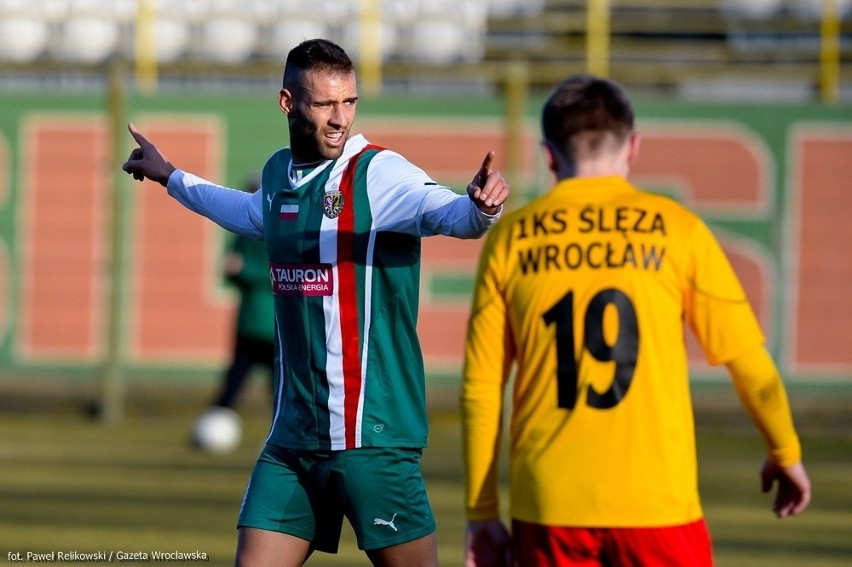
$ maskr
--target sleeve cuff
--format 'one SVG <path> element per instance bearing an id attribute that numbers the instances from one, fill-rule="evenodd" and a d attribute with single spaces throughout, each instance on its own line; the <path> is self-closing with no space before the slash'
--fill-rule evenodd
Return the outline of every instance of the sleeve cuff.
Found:
<path id="1" fill-rule="evenodd" d="M 503 213 L 504 209 L 504 204 L 500 204 L 498 209 L 496 213 L 492 214 L 488 214 L 483 211 L 471 200 L 471 202 L 476 210 L 478 215 L 485 223 L 489 228 L 498 221 Z"/>
<path id="2" fill-rule="evenodd" d="M 492 508 L 479 509 L 466 509 L 466 517 L 468 521 L 486 521 L 500 518 L 499 511 L 497 508 Z"/>
<path id="3" fill-rule="evenodd" d="M 802 461 L 802 454 L 801 445 L 797 438 L 796 442 L 780 448 L 770 450 L 770 458 L 777 464 L 782 467 L 789 467 Z"/>
<path id="4" fill-rule="evenodd" d="M 176 168 L 170 175 L 167 181 L 166 187 L 170 195 L 171 194 L 182 185 L 182 182 L 184 174 L 182 170 Z"/>

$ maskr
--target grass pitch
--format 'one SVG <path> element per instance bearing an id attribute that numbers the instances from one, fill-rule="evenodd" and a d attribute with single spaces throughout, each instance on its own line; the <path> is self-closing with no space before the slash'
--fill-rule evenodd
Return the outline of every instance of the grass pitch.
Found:
<path id="1" fill-rule="evenodd" d="M 242 408 L 246 436 L 239 450 L 226 456 L 208 456 L 190 448 L 189 439 L 193 420 L 203 407 L 196 404 L 131 412 L 119 426 L 107 427 L 79 412 L 54 408 L 37 412 L 10 410 L 7 402 L 0 410 L 0 566 L 29 553 L 112 551 L 115 563 L 120 552 L 148 554 L 151 563 L 170 563 L 153 559 L 153 553 L 198 552 L 208 555 L 207 565 L 231 565 L 236 541 L 235 518 L 246 481 L 266 431 L 268 415 L 262 406 Z M 796 418 L 804 442 L 806 463 L 814 485 L 814 499 L 810 509 L 802 516 L 780 521 L 770 513 L 771 497 L 760 493 L 758 475 L 763 450 L 760 440 L 731 399 L 697 411 L 702 496 L 719 567 L 794 566 L 823 567 L 849 565 L 852 555 L 852 433 L 844 416 L 849 414 L 848 398 L 813 402 L 819 411 L 804 410 Z M 432 415 L 430 446 L 424 457 L 424 470 L 439 528 L 439 552 L 442 565 L 461 565 L 464 522 L 458 416 L 451 410 Z M 369 564 L 346 525 L 338 555 L 314 554 L 308 565 L 361 566 Z"/>

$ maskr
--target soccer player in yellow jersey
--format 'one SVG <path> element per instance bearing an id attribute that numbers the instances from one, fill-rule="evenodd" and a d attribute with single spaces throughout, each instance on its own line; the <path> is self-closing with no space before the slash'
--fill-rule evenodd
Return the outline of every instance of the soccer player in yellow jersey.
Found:
<path id="1" fill-rule="evenodd" d="M 617 84 L 586 74 L 565 80 L 548 99 L 542 113 L 545 157 L 558 182 L 548 193 L 506 216 L 490 232 L 481 257 L 467 338 L 462 397 L 467 516 L 466 565 L 509 564 L 512 556 L 519 565 L 712 566 L 712 550 L 698 494 L 694 430 L 683 323 L 691 328 L 710 363 L 727 365 L 740 399 L 765 439 L 769 453 L 761 472 L 764 492 L 779 483 L 773 511 L 781 518 L 804 511 L 810 500 L 810 488 L 783 383 L 764 345 L 764 337 L 735 273 L 712 233 L 697 215 L 671 199 L 637 190 L 626 179 L 640 147 L 630 102 Z M 510 407 L 510 494 L 511 538 L 499 518 L 496 476 L 503 408 Z M 511 369 L 516 371 L 510 401 L 503 399 Z"/>

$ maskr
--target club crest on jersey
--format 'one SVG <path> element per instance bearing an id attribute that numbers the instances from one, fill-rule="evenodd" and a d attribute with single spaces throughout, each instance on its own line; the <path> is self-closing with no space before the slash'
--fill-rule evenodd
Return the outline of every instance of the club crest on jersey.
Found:
<path id="1" fill-rule="evenodd" d="M 333 190 L 325 193 L 322 200 L 322 206 L 323 214 L 328 218 L 332 219 L 338 217 L 343 208 L 344 204 L 344 197 L 342 192 L 338 190 Z"/>

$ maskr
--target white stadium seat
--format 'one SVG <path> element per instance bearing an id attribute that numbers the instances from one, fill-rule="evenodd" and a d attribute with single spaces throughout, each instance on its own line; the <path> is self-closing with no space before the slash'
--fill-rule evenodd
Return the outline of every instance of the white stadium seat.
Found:
<path id="1" fill-rule="evenodd" d="M 459 24 L 457 20 L 451 17 L 424 16 L 412 26 L 408 57 L 416 61 L 435 65 L 455 62 L 461 60 L 466 50 L 473 48 L 473 43 L 465 34 L 465 28 Z"/>
<path id="2" fill-rule="evenodd" d="M 132 25 L 135 21 L 138 10 L 138 0 L 111 0 L 109 10 L 112 14 L 116 22 L 123 25 Z"/>
<path id="3" fill-rule="evenodd" d="M 196 46 L 198 55 L 205 59 L 228 63 L 238 63 L 247 59 L 251 56 L 258 42 L 259 34 L 258 26 L 253 18 L 252 3 L 238 0 L 210 0 L 207 13 L 200 19 L 200 28 Z"/>
<path id="4" fill-rule="evenodd" d="M 3 14 L 0 18 L 0 60 L 19 63 L 29 62 L 42 54 L 46 47 L 49 35 L 48 26 L 43 20 L 31 15 L 9 15 Z"/>
<path id="5" fill-rule="evenodd" d="M 411 27 L 407 56 L 412 60 L 429 64 L 443 64 L 461 61 L 471 62 L 481 60 L 485 51 L 485 37 L 488 12 L 484 0 L 470 0 L 464 3 L 447 0 L 427 0 L 420 5 L 420 13 Z"/>
<path id="6" fill-rule="evenodd" d="M 382 13 L 383 19 L 403 28 L 411 25 L 416 21 L 420 11 L 420 3 L 409 0 L 383 0 L 382 5 Z"/>
<path id="7" fill-rule="evenodd" d="M 175 61 L 179 59 L 187 52 L 191 37 L 190 27 L 186 22 L 171 18 L 168 18 L 163 15 L 157 15 L 154 26 L 156 56 L 158 61 L 166 63 Z"/>
<path id="8" fill-rule="evenodd" d="M 255 9 L 259 24 L 261 24 L 264 32 L 264 41 L 257 51 L 263 56 L 283 61 L 290 50 L 304 40 L 316 38 L 325 38 L 339 41 L 337 30 L 347 22 L 357 19 L 357 3 L 352 0 L 256 0 L 264 5 L 265 14 L 260 13 L 260 6 Z"/>
<path id="9" fill-rule="evenodd" d="M 234 16 L 228 17 L 217 17 L 206 22 L 202 25 L 200 37 L 198 43 L 199 54 L 207 59 L 228 63 L 236 63 L 246 60 L 252 53 L 258 40 L 258 33 L 257 26 L 249 19 Z"/>
<path id="10" fill-rule="evenodd" d="M 783 4 L 783 0 L 721 0 L 721 9 L 723 14 L 733 19 L 741 18 L 754 19 L 763 19 L 771 17 L 781 10 Z"/>
<path id="11" fill-rule="evenodd" d="M 343 26 L 340 39 L 340 43 L 354 61 L 360 61 L 362 43 L 362 33 L 364 29 L 361 21 L 356 19 Z M 383 60 L 388 58 L 398 51 L 399 40 L 397 28 L 391 23 L 385 20 L 379 23 L 378 31 L 378 36 L 370 39 L 379 42 L 379 51 Z"/>
<path id="12" fill-rule="evenodd" d="M 328 30 L 324 23 L 319 18 L 294 15 L 280 18 L 269 28 L 269 37 L 263 48 L 264 55 L 275 59 L 279 59 L 283 62 L 290 50 L 304 40 L 327 36 Z"/>
<path id="13" fill-rule="evenodd" d="M 29 8 L 39 15 L 42 20 L 52 24 L 61 21 L 67 17 L 70 7 L 70 0 L 27 0 L 26 3 Z M 3 4 L 4 7 L 9 6 L 10 2 L 6 0 Z"/>
<path id="14" fill-rule="evenodd" d="M 53 48 L 54 55 L 63 60 L 86 63 L 98 63 L 107 59 L 114 51 L 118 45 L 119 35 L 116 22 L 108 17 L 103 17 L 93 14 L 71 16 L 61 24 L 58 43 Z"/>
<path id="15" fill-rule="evenodd" d="M 361 7 L 359 1 L 333 0 L 299 0 L 301 7 L 302 13 L 310 13 L 313 18 L 317 18 L 318 14 L 321 14 L 321 18 L 327 26 L 338 26 L 357 18 Z M 294 0 L 290 0 L 287 4 L 292 4 Z"/>

